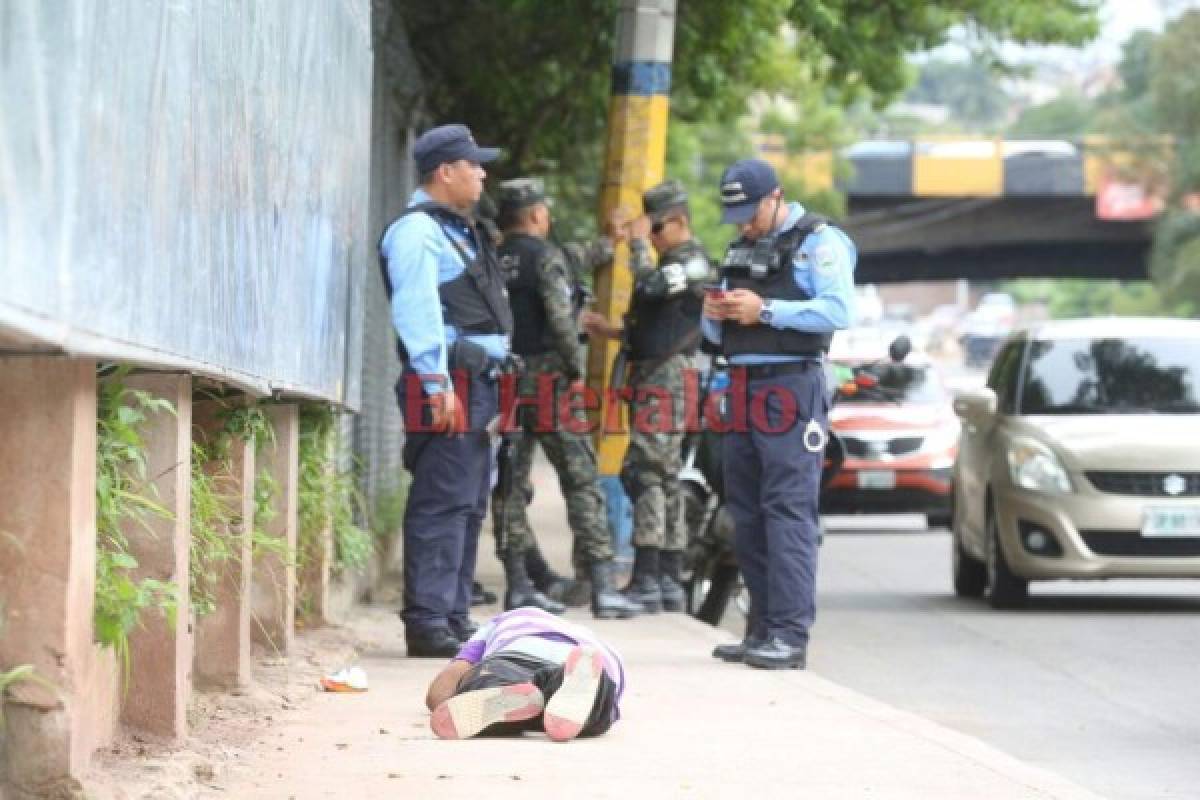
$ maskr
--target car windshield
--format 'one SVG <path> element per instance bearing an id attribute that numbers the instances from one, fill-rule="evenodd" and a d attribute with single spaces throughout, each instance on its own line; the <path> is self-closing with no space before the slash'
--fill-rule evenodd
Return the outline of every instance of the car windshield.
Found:
<path id="1" fill-rule="evenodd" d="M 838 403 L 879 403 L 894 402 L 900 404 L 935 404 L 945 401 L 945 393 L 936 373 L 929 366 L 917 366 L 887 362 L 854 367 L 852 373 L 872 375 L 878 382 L 879 390 L 863 388 L 853 394 L 840 393 Z M 846 379 L 853 379 L 848 374 Z"/>
<path id="2" fill-rule="evenodd" d="M 1067 339 L 1032 342 L 1022 390 L 1019 413 L 1028 415 L 1049 414 L 1107 414 L 1200 413 L 1200 395 L 1195 384 L 1200 374 L 1200 348 L 1194 339 L 1145 337 L 1114 339 Z"/>

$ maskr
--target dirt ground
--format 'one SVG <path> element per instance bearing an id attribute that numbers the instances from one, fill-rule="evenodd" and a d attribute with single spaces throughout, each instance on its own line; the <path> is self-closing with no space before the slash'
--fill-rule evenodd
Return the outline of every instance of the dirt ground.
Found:
<path id="1" fill-rule="evenodd" d="M 301 715 L 319 693 L 318 680 L 322 675 L 352 663 L 365 651 L 383 649 L 402 642 L 400 620 L 386 606 L 358 607 L 347 626 L 317 628 L 297 633 L 295 653 L 288 660 L 266 651 L 256 652 L 253 686 L 230 693 L 196 692 L 189 712 L 190 736 L 182 746 L 168 746 L 152 737 L 123 731 L 115 745 L 99 753 L 85 783 L 88 798 L 99 800 L 189 800 L 202 797 L 229 797 L 224 788 L 242 772 L 241 762 L 252 746 L 260 743 L 273 728 L 289 718 Z M 296 757 L 303 758 L 303 743 L 298 741 Z M 381 641 L 393 630 L 396 641 Z"/>

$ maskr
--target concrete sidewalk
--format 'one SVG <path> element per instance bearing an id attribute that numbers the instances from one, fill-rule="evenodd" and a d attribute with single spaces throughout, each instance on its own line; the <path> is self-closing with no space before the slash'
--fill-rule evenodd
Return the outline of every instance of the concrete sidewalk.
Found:
<path id="1" fill-rule="evenodd" d="M 591 797 L 601 798 L 666 797 L 948 798 L 1088 798 L 1096 796 L 1061 778 L 1018 761 L 978 741 L 855 693 L 811 672 L 764 672 L 712 660 L 711 647 L 729 635 L 680 614 L 660 614 L 633 621 L 593 621 L 587 612 L 572 611 L 571 617 L 591 626 L 618 648 L 626 660 L 629 680 L 621 721 L 606 736 L 557 745 L 541 737 L 444 742 L 432 737 L 423 703 L 424 691 L 441 662 L 403 659 L 400 627 L 390 609 L 364 609 L 353 627 L 363 638 L 377 642 L 359 661 L 371 678 L 370 692 L 360 695 L 319 695 L 303 708 L 279 717 L 275 728 L 243 754 L 220 792 L 200 796 L 248 798 Z M 552 475 L 543 467 L 536 472 L 535 526 L 558 564 L 566 564 L 565 512 Z M 481 575 L 492 589 L 501 584 L 486 534 L 481 546 Z"/>

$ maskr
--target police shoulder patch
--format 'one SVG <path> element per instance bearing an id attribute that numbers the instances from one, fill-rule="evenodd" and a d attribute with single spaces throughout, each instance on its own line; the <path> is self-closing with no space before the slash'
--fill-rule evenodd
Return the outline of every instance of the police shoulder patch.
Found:
<path id="1" fill-rule="evenodd" d="M 838 271 L 840 266 L 838 257 L 837 250 L 832 244 L 826 243 L 822 243 L 815 248 L 813 258 L 817 271 L 824 275 L 833 275 Z"/>
<path id="2" fill-rule="evenodd" d="M 708 261 L 703 256 L 696 255 L 687 260 L 685 270 L 688 280 L 693 282 L 706 280 L 709 276 L 710 268 Z"/>

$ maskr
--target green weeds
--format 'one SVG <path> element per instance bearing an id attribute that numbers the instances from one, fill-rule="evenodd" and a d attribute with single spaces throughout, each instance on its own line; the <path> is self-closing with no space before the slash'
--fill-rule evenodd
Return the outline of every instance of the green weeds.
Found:
<path id="1" fill-rule="evenodd" d="M 172 519 L 171 512 L 158 503 L 151 478 L 147 473 L 145 446 L 141 431 L 149 416 L 158 413 L 176 413 L 171 404 L 148 393 L 127 388 L 122 381 L 129 369 L 119 369 L 99 384 L 97 414 L 97 472 L 96 487 L 97 533 L 94 627 L 96 641 L 113 648 L 127 676 L 129 667 L 129 635 L 147 611 L 158 611 L 164 614 L 171 625 L 175 624 L 179 599 L 171 584 L 148 578 L 136 580 L 132 577 L 139 563 L 131 553 L 126 533 L 130 526 L 140 526 L 150 533 L 152 519 Z"/>

